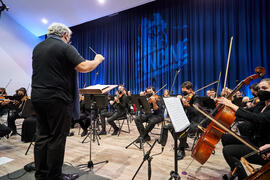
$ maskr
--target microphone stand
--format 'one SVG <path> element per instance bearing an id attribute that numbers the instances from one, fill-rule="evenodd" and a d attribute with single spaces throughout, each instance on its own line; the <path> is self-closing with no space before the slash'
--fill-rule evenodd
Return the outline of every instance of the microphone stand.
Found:
<path id="1" fill-rule="evenodd" d="M 174 85 L 177 77 L 181 70 L 181 66 L 178 70 L 179 71 L 176 71 L 173 82 L 171 89 L 170 94 L 172 94 Z"/>
<path id="2" fill-rule="evenodd" d="M 96 84 L 96 80 L 99 73 L 98 71 L 95 75 L 94 84 Z"/>
<path id="3" fill-rule="evenodd" d="M 144 156 L 143 160 L 140 165 L 133 177 L 132 180 L 134 180 L 137 174 L 141 168 L 143 164 L 147 159 L 148 163 L 148 180 L 152 179 L 151 178 L 151 162 L 153 158 L 153 156 L 150 156 L 150 154 L 157 141 L 157 139 L 156 139 L 153 144 L 149 150 L 149 152 L 148 150 Z"/>

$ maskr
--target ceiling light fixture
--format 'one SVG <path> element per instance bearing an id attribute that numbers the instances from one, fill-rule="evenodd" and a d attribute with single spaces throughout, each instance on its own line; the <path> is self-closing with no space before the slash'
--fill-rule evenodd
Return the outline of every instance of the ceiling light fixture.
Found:
<path id="1" fill-rule="evenodd" d="M 48 24 L 48 20 L 44 18 L 42 18 L 41 22 L 44 24 Z"/>
<path id="2" fill-rule="evenodd" d="M 105 2 L 105 0 L 99 0 L 97 1 L 101 4 L 104 4 Z"/>

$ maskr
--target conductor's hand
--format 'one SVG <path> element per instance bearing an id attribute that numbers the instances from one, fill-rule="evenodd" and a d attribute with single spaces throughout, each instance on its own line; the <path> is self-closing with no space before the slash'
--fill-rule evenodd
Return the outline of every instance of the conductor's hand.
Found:
<path id="1" fill-rule="evenodd" d="M 96 54 L 95 58 L 93 59 L 98 61 L 101 62 L 105 60 L 105 58 L 100 54 Z"/>

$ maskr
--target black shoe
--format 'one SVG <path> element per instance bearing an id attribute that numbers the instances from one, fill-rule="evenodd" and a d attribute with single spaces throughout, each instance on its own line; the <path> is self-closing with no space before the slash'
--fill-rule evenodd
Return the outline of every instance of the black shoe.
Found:
<path id="1" fill-rule="evenodd" d="M 151 139 L 149 135 L 148 135 L 144 137 L 144 141 L 146 142 L 151 140 Z"/>
<path id="2" fill-rule="evenodd" d="M 11 131 L 13 132 L 9 135 L 12 136 L 19 134 L 17 132 L 17 131 Z"/>
<path id="3" fill-rule="evenodd" d="M 103 130 L 99 132 L 98 135 L 106 135 L 107 134 L 105 130 Z"/>
<path id="4" fill-rule="evenodd" d="M 82 134 L 81 132 L 81 137 L 88 135 L 87 134 L 87 130 L 83 130 Z"/>
<path id="5" fill-rule="evenodd" d="M 68 134 L 69 138 L 70 136 L 74 136 L 74 132 L 72 131 Z"/>
<path id="6" fill-rule="evenodd" d="M 73 174 L 62 174 L 59 179 L 62 180 L 74 180 L 78 178 L 79 176 L 79 174 L 75 173 Z"/>
<path id="7" fill-rule="evenodd" d="M 119 128 L 116 129 L 115 128 L 112 134 L 113 135 L 117 135 L 119 131 Z"/>
<path id="8" fill-rule="evenodd" d="M 185 156 L 185 151 L 181 150 L 177 153 L 177 160 L 182 160 Z"/>

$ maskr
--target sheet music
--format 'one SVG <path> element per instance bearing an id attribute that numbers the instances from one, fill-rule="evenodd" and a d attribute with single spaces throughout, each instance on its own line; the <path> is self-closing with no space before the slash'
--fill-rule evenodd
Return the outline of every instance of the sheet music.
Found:
<path id="1" fill-rule="evenodd" d="M 179 132 L 185 130 L 190 124 L 190 123 L 187 117 L 181 102 L 179 98 L 175 97 L 170 97 L 168 98 L 163 98 L 165 105 L 170 117 L 172 123 L 175 130 L 175 132 Z"/>
<path id="2" fill-rule="evenodd" d="M 102 90 L 110 86 L 111 85 L 102 85 L 98 84 L 98 85 L 89 86 L 83 89 L 97 89 Z"/>

